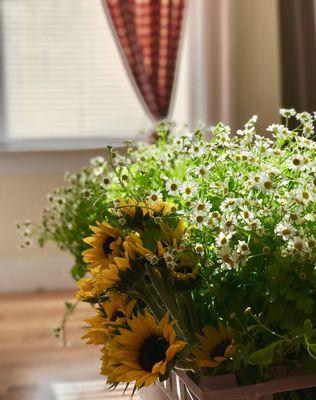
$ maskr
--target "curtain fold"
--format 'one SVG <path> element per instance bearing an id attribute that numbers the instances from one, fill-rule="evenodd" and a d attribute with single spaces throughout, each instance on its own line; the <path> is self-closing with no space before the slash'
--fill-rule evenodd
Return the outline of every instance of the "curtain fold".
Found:
<path id="1" fill-rule="evenodd" d="M 156 120 L 164 119 L 168 116 L 174 84 L 177 58 L 183 22 L 184 9 L 186 0 L 102 0 L 104 4 L 116 37 L 118 45 L 137 92 L 150 115 Z"/>
<path id="2" fill-rule="evenodd" d="M 283 106 L 288 107 L 293 107 L 299 111 L 305 110 L 310 112 L 316 110 L 316 55 L 315 4 L 315 0 L 279 0 L 280 31 L 281 43 L 282 67 L 282 84 Z"/>

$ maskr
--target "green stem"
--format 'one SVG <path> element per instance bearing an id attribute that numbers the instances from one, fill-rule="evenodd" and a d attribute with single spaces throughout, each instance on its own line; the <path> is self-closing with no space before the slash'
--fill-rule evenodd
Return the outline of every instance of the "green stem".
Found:
<path id="1" fill-rule="evenodd" d="M 152 291 L 150 291 L 144 281 L 139 287 L 137 291 L 139 295 L 146 304 L 152 313 L 156 318 L 159 321 L 163 318 L 164 314 L 163 309 L 162 311 L 161 307 L 154 296 L 153 297 Z"/>
<path id="2" fill-rule="evenodd" d="M 183 292 L 185 293 L 181 293 L 181 298 L 184 303 L 189 319 L 192 329 L 192 331 L 196 333 L 200 332 L 200 325 L 198 320 L 197 315 L 195 304 L 192 297 L 191 292 Z"/>
<path id="3" fill-rule="evenodd" d="M 258 326 L 262 327 L 264 329 L 268 332 L 272 334 L 272 335 L 277 337 L 288 342 L 290 339 L 288 337 L 284 336 L 281 335 L 272 330 L 263 324 L 262 323 L 259 318 L 258 318 L 253 314 L 251 310 L 249 311 L 248 311 L 250 316 L 258 323 Z"/>
<path id="4" fill-rule="evenodd" d="M 165 305 L 172 319 L 176 321 L 175 328 L 186 342 L 191 342 L 191 335 L 184 322 L 178 312 L 177 305 L 173 298 L 169 295 L 166 289 L 163 281 L 161 278 L 157 278 L 151 268 L 146 268 L 152 282 L 153 286 L 161 300 Z"/>

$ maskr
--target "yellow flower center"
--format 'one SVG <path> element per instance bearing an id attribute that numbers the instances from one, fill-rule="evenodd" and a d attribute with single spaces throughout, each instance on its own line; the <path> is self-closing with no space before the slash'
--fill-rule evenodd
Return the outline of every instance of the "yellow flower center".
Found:
<path id="1" fill-rule="evenodd" d="M 300 159 L 294 158 L 293 161 L 292 161 L 295 166 L 299 166 L 300 164 Z"/>
<path id="2" fill-rule="evenodd" d="M 264 187 L 267 189 L 271 189 L 272 187 L 272 183 L 270 181 L 266 181 L 265 183 L 264 181 Z"/>
<path id="3" fill-rule="evenodd" d="M 294 246 L 297 250 L 302 251 L 303 249 L 303 244 L 300 242 L 296 242 Z"/>
<path id="4" fill-rule="evenodd" d="M 302 197 L 306 200 L 308 200 L 310 197 L 309 193 L 305 191 L 302 192 Z"/>
<path id="5" fill-rule="evenodd" d="M 196 218 L 196 220 L 198 223 L 202 223 L 204 221 L 204 217 L 200 215 L 199 214 Z"/>

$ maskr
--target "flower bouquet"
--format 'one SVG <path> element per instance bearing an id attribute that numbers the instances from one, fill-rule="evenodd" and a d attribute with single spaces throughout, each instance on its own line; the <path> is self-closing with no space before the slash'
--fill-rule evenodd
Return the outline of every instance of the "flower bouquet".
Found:
<path id="1" fill-rule="evenodd" d="M 270 392 L 266 385 L 282 375 L 286 378 L 301 371 L 304 376 L 292 386 L 290 380 L 279 387 L 280 391 L 316 386 L 316 319 L 316 216 L 315 199 L 316 177 L 316 145 L 313 140 L 315 116 L 305 112 L 299 114 L 292 110 L 281 110 L 285 125 L 271 125 L 266 129 L 272 139 L 256 134 L 255 116 L 235 135 L 231 135 L 230 128 L 221 123 L 209 130 L 201 126 L 192 134 L 178 131 L 169 123 L 159 125 L 157 143 L 153 145 L 139 144 L 136 148 L 130 143 L 121 151 L 110 148 L 107 161 L 101 157 L 92 160 L 90 165 L 78 173 L 65 175 L 66 185 L 51 194 L 40 225 L 28 223 L 20 225 L 29 244 L 31 235 L 36 235 L 41 246 L 50 239 L 72 253 L 76 260 L 72 273 L 78 284 L 77 299 L 91 303 L 95 312 L 83 337 L 88 343 L 101 346 L 102 360 L 101 372 L 114 387 L 123 381 L 136 389 L 176 377 L 185 383 L 186 391 L 202 399 L 238 399 L 247 397 L 247 392 L 266 395 L 277 391 L 275 383 Z M 308 398 L 308 391 L 297 391 L 291 394 L 275 395 L 276 399 Z M 297 122 L 297 129 L 288 129 L 289 118 Z M 316 396 L 310 388 L 311 398 Z"/>

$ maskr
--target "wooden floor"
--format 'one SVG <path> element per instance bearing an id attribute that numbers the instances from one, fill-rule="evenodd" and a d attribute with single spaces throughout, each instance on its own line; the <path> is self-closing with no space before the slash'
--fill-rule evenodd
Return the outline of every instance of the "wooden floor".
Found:
<path id="1" fill-rule="evenodd" d="M 71 298 L 72 294 L 65 292 L 43 293 L 23 295 L 0 295 L 0 400 L 80 400 L 87 399 L 91 400 L 104 399 L 128 399 L 130 395 L 122 397 L 122 391 L 111 392 L 104 386 L 105 379 L 99 377 L 100 355 L 99 350 L 96 346 L 86 345 L 80 338 L 83 332 L 83 319 L 91 315 L 91 309 L 89 305 L 81 304 L 70 321 L 67 329 L 70 345 L 66 347 L 61 347 L 51 333 L 51 329 L 59 323 L 64 310 L 64 301 Z"/>

